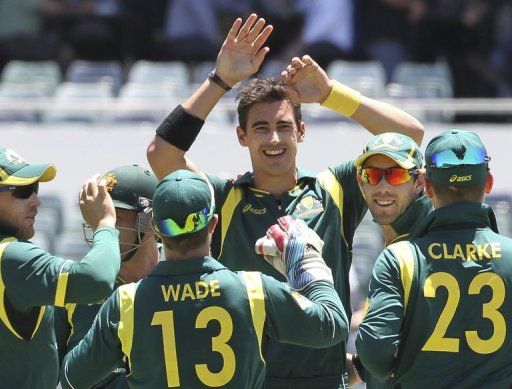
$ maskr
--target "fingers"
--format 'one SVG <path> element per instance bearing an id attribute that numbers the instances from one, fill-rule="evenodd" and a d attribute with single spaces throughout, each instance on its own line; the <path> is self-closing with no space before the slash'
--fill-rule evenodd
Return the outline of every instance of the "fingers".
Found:
<path id="1" fill-rule="evenodd" d="M 270 51 L 269 47 L 264 47 L 264 48 L 258 51 L 255 56 L 253 62 L 255 67 L 258 68 L 260 67 L 267 53 Z"/>
<path id="2" fill-rule="evenodd" d="M 86 195 L 85 184 L 80 191 L 79 194 L 78 199 L 78 203 L 79 205 L 83 205 L 85 200 Z"/>
<path id="3" fill-rule="evenodd" d="M 304 55 L 302 58 L 302 62 L 307 65 L 311 65 L 315 64 L 315 61 L 308 55 Z"/>
<path id="4" fill-rule="evenodd" d="M 253 42 L 260 33 L 263 28 L 265 24 L 265 19 L 261 18 L 257 20 L 257 21 L 254 25 L 250 30 L 247 35 L 244 39 L 248 42 Z"/>
<path id="5" fill-rule="evenodd" d="M 103 197 L 107 196 L 108 195 L 107 186 L 107 181 L 103 179 L 100 181 L 97 186 L 98 190 L 98 194 Z"/>
<path id="6" fill-rule="evenodd" d="M 96 197 L 98 192 L 97 183 L 99 178 L 99 174 L 96 174 L 88 180 L 86 184 L 86 188 L 87 196 Z"/>
<path id="7" fill-rule="evenodd" d="M 241 18 L 237 18 L 229 31 L 226 39 L 229 40 L 234 40 L 236 37 L 238 31 L 242 23 L 242 19 Z"/>
<path id="8" fill-rule="evenodd" d="M 273 26 L 271 25 L 267 25 L 263 30 L 256 38 L 253 43 L 253 47 L 257 50 L 261 48 L 268 38 L 273 30 Z M 262 20 L 264 19 L 259 19 Z"/>
<path id="9" fill-rule="evenodd" d="M 236 39 L 242 40 L 246 38 L 252 26 L 257 18 L 257 15 L 253 13 L 248 18 L 242 27 L 239 31 L 237 37 L 236 35 Z"/>
<path id="10" fill-rule="evenodd" d="M 305 65 L 300 58 L 296 57 L 293 57 L 291 61 L 291 65 L 296 68 L 299 69 L 303 68 Z"/>

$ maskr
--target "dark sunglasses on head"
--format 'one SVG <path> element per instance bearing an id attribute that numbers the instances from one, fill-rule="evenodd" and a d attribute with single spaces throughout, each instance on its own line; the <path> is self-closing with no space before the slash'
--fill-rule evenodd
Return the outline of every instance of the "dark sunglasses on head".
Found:
<path id="1" fill-rule="evenodd" d="M 0 192 L 4 192 L 9 191 L 12 193 L 13 197 L 20 199 L 27 199 L 34 193 L 38 194 L 39 186 L 39 182 L 36 182 L 29 185 L 21 186 L 0 186 Z"/>
<path id="2" fill-rule="evenodd" d="M 361 179 L 364 183 L 368 183 L 372 185 L 377 185 L 381 181 L 382 177 L 385 177 L 388 183 L 392 185 L 400 185 L 405 183 L 409 181 L 411 177 L 418 174 L 418 169 L 406 169 L 399 167 L 395 167 L 386 169 L 372 168 L 363 168 L 359 170 L 359 174 Z"/>
<path id="3" fill-rule="evenodd" d="M 491 158 L 486 154 L 486 150 L 482 148 L 470 147 L 465 150 L 464 155 L 457 155 L 454 151 L 450 150 L 445 150 L 441 152 L 433 154 L 430 159 L 431 161 L 430 167 L 441 168 L 447 168 L 454 167 L 462 165 L 476 165 L 485 163 L 490 161 Z"/>

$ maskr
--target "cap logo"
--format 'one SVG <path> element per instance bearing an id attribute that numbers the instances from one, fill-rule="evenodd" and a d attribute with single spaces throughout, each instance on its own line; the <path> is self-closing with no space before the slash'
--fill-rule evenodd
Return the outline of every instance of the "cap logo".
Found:
<path id="1" fill-rule="evenodd" d="M 378 149 L 385 148 L 393 150 L 397 150 L 402 146 L 404 142 L 396 135 L 391 133 L 386 133 L 376 139 L 370 147 L 374 149 Z"/>
<path id="2" fill-rule="evenodd" d="M 463 176 L 453 175 L 452 175 L 449 181 L 449 182 L 453 183 L 454 182 L 464 182 L 471 181 L 472 179 L 472 175 Z"/>
<path id="3" fill-rule="evenodd" d="M 112 191 L 114 187 L 118 182 L 114 174 L 112 173 L 107 173 L 103 178 L 105 181 L 106 179 L 106 185 L 107 191 L 111 192 Z"/>
<path id="4" fill-rule="evenodd" d="M 18 155 L 14 150 L 8 149 L 7 149 L 4 154 L 8 162 L 16 165 L 20 165 L 21 164 L 26 163 L 21 156 Z"/>

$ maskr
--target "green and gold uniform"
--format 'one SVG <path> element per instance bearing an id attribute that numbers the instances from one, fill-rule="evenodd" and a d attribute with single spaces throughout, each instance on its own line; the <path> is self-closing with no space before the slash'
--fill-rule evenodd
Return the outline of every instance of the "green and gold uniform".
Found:
<path id="1" fill-rule="evenodd" d="M 66 304 L 64 308 L 60 307 L 55 307 L 55 324 L 59 354 L 59 361 L 63 359 L 67 352 L 74 348 L 85 336 L 90 329 L 104 301 L 96 304 L 76 304 L 72 303 Z M 123 389 L 128 388 L 126 377 L 126 364 L 123 359 L 110 375 L 97 384 L 92 387 L 96 389 L 105 388 L 113 389 L 116 388 Z M 120 286 L 126 284 L 118 275 L 113 289 L 117 289 Z"/>
<path id="2" fill-rule="evenodd" d="M 497 233 L 494 215 L 488 206 L 476 203 L 458 203 L 430 212 L 413 241 L 396 243 L 388 247 L 377 260 L 370 284 L 368 311 L 360 327 L 356 344 L 362 364 L 373 375 L 381 379 L 389 377 L 394 387 L 434 388 L 472 388 L 476 387 L 509 388 L 512 382 L 512 365 L 509 358 L 512 352 L 511 332 L 507 330 L 512 320 L 512 307 L 504 302 L 512 291 L 512 240 Z"/>
<path id="3" fill-rule="evenodd" d="M 93 247 L 85 257 L 78 263 L 53 256 L 37 247 L 29 241 L 18 241 L 12 237 L 2 236 L 0 249 L 0 388 L 55 388 L 58 381 L 59 367 L 54 326 L 54 306 L 63 306 L 67 303 L 91 303 L 99 301 L 110 295 L 120 263 L 118 232 L 111 227 L 102 227 L 95 232 Z"/>
<path id="4" fill-rule="evenodd" d="M 348 276 L 352 258 L 351 249 L 352 241 L 355 230 L 368 208 L 357 183 L 356 170 L 352 160 L 315 175 L 301 169 L 297 170 L 298 181 L 296 186 L 279 200 L 271 194 L 254 188 L 254 183 L 250 172 L 233 182 L 209 175 L 215 191 L 216 201 L 220 224 L 216 229 L 212 248 L 213 256 L 232 270 L 260 271 L 279 280 L 285 280 L 283 276 L 259 255 L 255 253 L 254 244 L 279 217 L 289 215 L 302 219 L 324 239 L 323 258 L 332 271 L 335 287 L 341 299 L 350 321 L 350 292 Z M 267 364 L 266 388 L 337 388 L 341 385 L 345 361 L 345 341 L 321 350 L 280 343 L 273 339 L 265 341 L 264 354 Z"/>
<path id="5" fill-rule="evenodd" d="M 161 261 L 146 278 L 137 283 L 121 286 L 102 307 L 89 333 L 65 358 L 61 374 L 61 385 L 65 388 L 89 387 L 115 368 L 123 356 L 127 358 L 130 371 L 127 377 L 130 387 L 141 388 L 181 387 L 186 388 L 215 387 L 238 388 L 258 388 L 263 386 L 265 366 L 261 352 L 263 337 L 270 336 L 285 342 L 299 343 L 313 347 L 332 345 L 346 338 L 348 334 L 348 322 L 337 293 L 328 281 L 315 281 L 298 294 L 287 285 L 257 272 L 232 272 L 211 257 L 194 259 Z"/>
<path id="6" fill-rule="evenodd" d="M 432 203 L 426 194 L 410 204 L 406 209 L 391 225 L 391 226 L 397 235 L 395 239 L 389 243 L 389 245 L 403 241 L 415 236 L 416 232 L 421 226 L 420 221 L 427 217 L 428 213 L 432 211 Z M 369 372 L 365 372 L 364 379 L 368 389 L 377 389 L 392 388 L 393 386 L 391 378 L 383 382 L 372 376 Z"/>

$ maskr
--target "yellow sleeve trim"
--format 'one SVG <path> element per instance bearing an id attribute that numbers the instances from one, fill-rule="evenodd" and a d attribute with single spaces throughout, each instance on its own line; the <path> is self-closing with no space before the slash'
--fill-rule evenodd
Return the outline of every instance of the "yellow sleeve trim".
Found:
<path id="1" fill-rule="evenodd" d="M 263 331 L 266 318 L 265 301 L 261 275 L 259 272 L 241 272 L 244 280 L 248 296 L 253 325 L 255 330 L 258 341 L 260 356 L 261 360 L 265 363 L 262 353 L 262 343 Z"/>
<path id="2" fill-rule="evenodd" d="M 351 88 L 334 80 L 332 89 L 328 97 L 320 104 L 323 106 L 331 109 L 347 117 L 351 117 L 356 111 L 360 104 L 361 98 L 361 93 Z"/>
<path id="3" fill-rule="evenodd" d="M 70 333 L 68 338 L 67 343 L 71 337 L 74 333 L 74 326 L 73 317 L 77 304 L 73 303 L 68 303 L 70 304 L 65 304 L 65 308 L 67 316 L 67 320 L 70 327 Z"/>
<path id="4" fill-rule="evenodd" d="M 58 277 L 54 303 L 55 306 L 60 307 L 65 307 L 65 299 L 69 274 L 67 271 L 63 272 L 63 270 L 67 263 L 67 260 L 61 267 Z"/>
<path id="5" fill-rule="evenodd" d="M 3 281 L 1 263 L 4 251 L 8 244 L 16 240 L 16 238 L 7 238 L 2 240 L 0 244 L 0 319 L 12 334 L 18 338 L 23 339 L 16 331 L 12 326 L 10 322 L 6 312 L 4 303 L 5 285 Z"/>
<path id="6" fill-rule="evenodd" d="M 408 242 L 402 241 L 389 246 L 389 249 L 394 253 L 395 257 L 398 261 L 400 269 L 400 276 L 404 292 L 404 313 L 406 311 L 409 299 L 412 282 L 414 274 L 414 255 Z"/>
<path id="7" fill-rule="evenodd" d="M 242 199 L 242 189 L 238 187 L 233 186 L 230 191 L 225 202 L 224 203 L 221 210 L 221 237 L 220 252 L 219 257 L 221 256 L 225 239 L 236 207 Z"/>
<path id="8" fill-rule="evenodd" d="M 116 293 L 119 293 L 120 308 L 120 318 L 118 330 L 118 336 L 120 340 L 122 350 L 128 361 L 131 371 L 131 352 L 133 340 L 134 324 L 134 303 L 136 288 L 137 284 L 128 284 L 119 287 Z"/>
<path id="9" fill-rule="evenodd" d="M 328 169 L 318 174 L 317 178 L 320 184 L 330 195 L 332 199 L 337 206 L 340 218 L 340 225 L 341 235 L 344 242 L 348 248 L 348 244 L 344 234 L 344 225 L 343 210 L 344 194 L 343 189 L 341 184 L 331 170 Z"/>

